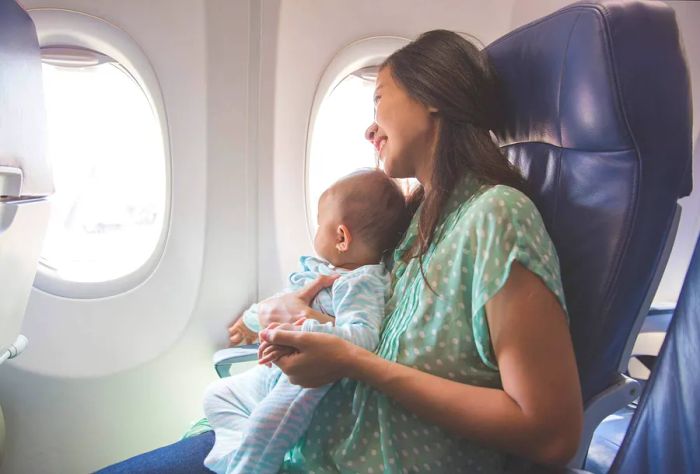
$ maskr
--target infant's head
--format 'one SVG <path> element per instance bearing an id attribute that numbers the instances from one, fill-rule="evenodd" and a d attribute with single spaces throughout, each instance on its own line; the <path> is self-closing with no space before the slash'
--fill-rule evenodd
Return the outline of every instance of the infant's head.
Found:
<path id="1" fill-rule="evenodd" d="M 340 267 L 351 268 L 379 262 L 385 252 L 394 248 L 404 233 L 410 221 L 405 202 L 405 198 L 398 185 L 381 170 L 365 169 L 353 173 L 339 180 L 324 192 L 319 200 L 318 213 L 318 225 L 314 245 L 317 254 L 334 265 Z"/>

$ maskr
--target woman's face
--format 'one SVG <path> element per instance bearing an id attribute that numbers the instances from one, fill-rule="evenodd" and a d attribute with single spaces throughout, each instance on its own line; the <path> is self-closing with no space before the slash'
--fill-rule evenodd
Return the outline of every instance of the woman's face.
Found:
<path id="1" fill-rule="evenodd" d="M 429 182 L 431 164 L 434 151 L 438 127 L 437 119 L 432 110 L 409 96 L 403 88 L 393 78 L 389 67 L 385 67 L 379 71 L 375 91 L 375 122 L 365 131 L 365 138 L 373 143 L 388 175 L 395 178 L 417 177 L 423 184 Z"/>

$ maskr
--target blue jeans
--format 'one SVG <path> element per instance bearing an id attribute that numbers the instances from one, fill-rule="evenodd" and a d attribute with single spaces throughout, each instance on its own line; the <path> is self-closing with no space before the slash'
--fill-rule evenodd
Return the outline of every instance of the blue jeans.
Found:
<path id="1" fill-rule="evenodd" d="M 199 435 L 179 441 L 170 445 L 139 455 L 97 471 L 95 474 L 156 474 L 160 473 L 175 474 L 206 473 L 212 473 L 203 466 L 203 461 L 211 449 L 214 443 L 214 431 L 209 431 Z"/>

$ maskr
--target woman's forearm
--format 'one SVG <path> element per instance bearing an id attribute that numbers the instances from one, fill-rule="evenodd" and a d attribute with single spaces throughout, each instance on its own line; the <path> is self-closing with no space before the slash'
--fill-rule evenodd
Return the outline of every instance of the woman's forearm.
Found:
<path id="1" fill-rule="evenodd" d="M 398 402 L 407 410 L 453 434 L 499 450 L 527 458 L 544 464 L 563 464 L 569 460 L 557 455 L 562 451 L 557 444 L 557 435 L 544 430 L 538 420 L 528 417 L 514 400 L 504 390 L 468 385 L 446 379 L 386 360 L 368 351 L 357 350 L 350 356 L 354 359 L 350 364 L 350 377 L 372 386 Z"/>
<path id="2" fill-rule="evenodd" d="M 328 322 L 328 318 L 324 315 L 311 309 L 310 304 L 313 299 L 321 289 L 331 286 L 338 275 L 329 276 L 324 274 L 300 290 L 293 292 L 276 295 L 262 301 L 257 304 L 258 316 L 261 327 L 266 327 L 272 323 L 278 323 L 283 324 L 287 323 L 294 324 L 298 319 L 311 317 L 322 322 Z"/>
<path id="3" fill-rule="evenodd" d="M 307 319 L 314 319 L 322 323 L 326 323 L 331 322 L 329 323 L 335 324 L 335 318 L 329 316 L 325 314 L 318 311 L 311 309 L 313 308 L 308 308 L 304 313 L 303 317 Z"/>
<path id="4" fill-rule="evenodd" d="M 273 323 L 280 323 L 278 324 L 287 323 L 293 324 L 302 319 L 314 319 L 322 323 L 330 323 L 335 324 L 335 319 L 322 313 L 309 308 L 306 308 L 295 314 L 290 314 L 283 318 L 273 317 L 275 314 L 265 313 L 260 313 L 259 319 L 261 327 L 264 328 Z"/>

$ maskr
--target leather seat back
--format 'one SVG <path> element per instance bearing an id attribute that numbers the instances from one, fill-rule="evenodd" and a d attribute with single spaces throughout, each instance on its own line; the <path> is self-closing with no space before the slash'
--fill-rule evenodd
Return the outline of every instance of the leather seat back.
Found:
<path id="1" fill-rule="evenodd" d="M 583 393 L 586 402 L 612 384 L 618 375 L 627 342 L 638 315 L 645 310 L 667 239 L 671 233 L 677 200 L 691 191 L 691 105 L 688 74 L 673 10 L 662 2 L 630 1 L 604 1 L 577 3 L 509 33 L 485 48 L 503 84 L 506 126 L 496 134 L 506 154 L 523 172 L 531 188 L 531 196 L 541 212 L 558 251 Z"/>

